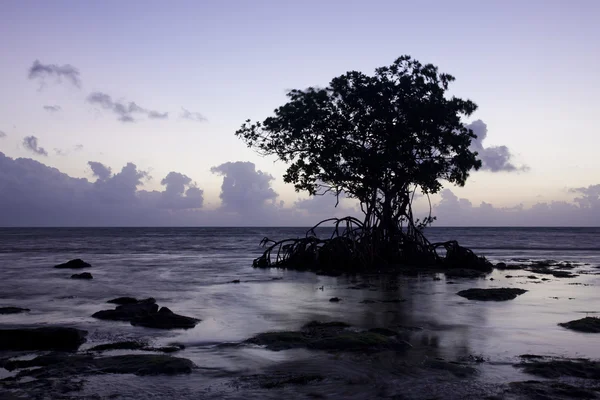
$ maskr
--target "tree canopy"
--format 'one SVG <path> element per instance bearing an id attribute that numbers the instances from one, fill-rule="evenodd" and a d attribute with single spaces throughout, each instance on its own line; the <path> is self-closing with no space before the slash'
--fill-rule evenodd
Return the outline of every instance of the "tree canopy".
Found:
<path id="1" fill-rule="evenodd" d="M 447 95 L 449 86 L 456 78 L 441 72 L 433 64 L 423 64 L 407 56 L 402 56 L 389 66 L 377 68 L 372 76 L 356 71 L 351 71 L 332 79 L 326 88 L 310 87 L 304 90 L 290 90 L 287 95 L 289 101 L 274 111 L 274 115 L 261 122 L 246 121 L 235 134 L 262 155 L 274 155 L 289 165 L 283 178 L 285 182 L 294 184 L 296 191 L 305 190 L 314 195 L 332 192 L 337 195 L 343 192 L 349 197 L 358 199 L 365 215 L 362 228 L 373 229 L 379 240 L 388 241 L 398 237 L 405 221 L 409 229 L 414 227 L 411 205 L 416 189 L 427 195 L 437 193 L 442 187 L 442 181 L 463 186 L 471 170 L 480 168 L 481 164 L 476 153 L 469 149 L 474 133 L 465 126 L 462 119 L 471 115 L 478 107 L 471 101 Z M 424 223 L 431 222 L 431 215 Z"/>

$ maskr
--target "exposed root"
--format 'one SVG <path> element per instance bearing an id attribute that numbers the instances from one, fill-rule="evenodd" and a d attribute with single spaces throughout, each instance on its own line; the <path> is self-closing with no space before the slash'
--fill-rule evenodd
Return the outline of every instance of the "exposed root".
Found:
<path id="1" fill-rule="evenodd" d="M 260 268 L 287 268 L 301 270 L 353 272 L 363 272 L 396 269 L 403 266 L 436 266 L 450 268 L 456 267 L 490 271 L 492 265 L 483 257 L 478 257 L 469 249 L 462 247 L 455 241 L 431 244 L 423 235 L 421 229 L 400 229 L 384 238 L 378 230 L 366 226 L 353 216 L 344 218 L 330 218 L 320 222 L 308 230 L 304 238 L 294 238 L 275 241 L 265 237 L 260 244 L 265 250 L 262 256 L 254 260 L 253 266 Z M 328 237 L 322 238 L 317 235 L 317 229 L 325 229 L 324 224 L 333 223 L 333 229 Z M 443 257 L 436 251 L 441 247 L 446 251 Z"/>

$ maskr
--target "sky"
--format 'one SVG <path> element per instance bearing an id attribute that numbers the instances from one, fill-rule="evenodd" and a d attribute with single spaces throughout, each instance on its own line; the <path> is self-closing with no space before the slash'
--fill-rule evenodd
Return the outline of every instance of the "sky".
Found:
<path id="1" fill-rule="evenodd" d="M 335 198 L 310 198 L 282 181 L 286 166 L 275 159 L 260 157 L 233 134 L 246 119 L 262 120 L 286 101 L 286 90 L 327 85 L 332 78 L 354 69 L 368 74 L 406 54 L 457 77 L 450 94 L 473 100 L 480 107 L 466 122 L 478 136 L 471 147 L 479 152 L 485 168 L 472 174 L 464 188 L 448 186 L 432 199 L 436 225 L 495 226 L 499 225 L 600 226 L 600 113 L 600 24 L 600 3 L 594 0 L 468 1 L 304 1 L 97 1 L 4 1 L 0 2 L 0 170 L 0 226 L 196 225 L 311 225 L 323 217 L 358 213 L 356 205 L 347 199 L 335 209 Z"/>

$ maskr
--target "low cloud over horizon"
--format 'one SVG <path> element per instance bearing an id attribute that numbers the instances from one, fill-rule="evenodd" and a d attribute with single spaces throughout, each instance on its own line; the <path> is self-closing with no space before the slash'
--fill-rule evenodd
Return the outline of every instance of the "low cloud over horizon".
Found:
<path id="1" fill-rule="evenodd" d="M 311 226 L 328 217 L 351 215 L 360 216 L 359 210 L 352 202 L 342 197 L 337 209 L 335 196 L 318 196 L 300 200 L 288 205 L 279 199 L 278 193 L 272 188 L 273 176 L 266 172 L 258 170 L 252 162 L 227 162 L 212 168 L 212 172 L 223 177 L 220 193 L 221 205 L 216 208 L 206 208 L 204 200 L 205 190 L 202 185 L 183 173 L 172 171 L 160 180 L 163 190 L 144 191 L 143 185 L 150 177 L 147 171 L 142 171 L 134 163 L 128 163 L 117 172 L 98 161 L 87 162 L 93 181 L 83 178 L 74 178 L 56 169 L 29 158 L 10 158 L 0 152 L 0 189 L 5 195 L 0 197 L 0 226 Z M 449 189 L 444 189 L 433 207 L 433 214 L 438 218 L 434 226 L 600 226 L 600 184 L 570 189 L 574 197 L 573 202 L 557 201 L 536 204 L 528 209 L 520 205 L 508 208 L 499 208 L 485 202 L 477 206 L 466 199 L 459 198 Z M 29 137 L 29 146 L 43 152 L 38 143 Z"/>

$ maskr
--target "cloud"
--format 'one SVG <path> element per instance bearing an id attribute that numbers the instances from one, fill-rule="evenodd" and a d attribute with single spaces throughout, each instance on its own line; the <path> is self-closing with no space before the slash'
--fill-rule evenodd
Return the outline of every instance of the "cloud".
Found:
<path id="1" fill-rule="evenodd" d="M 39 155 L 45 156 L 49 156 L 46 150 L 38 145 L 38 138 L 34 136 L 28 136 L 23 138 L 22 144 L 25 148 Z"/>
<path id="2" fill-rule="evenodd" d="M 60 106 L 56 105 L 46 105 L 42 107 L 47 111 L 52 112 L 57 112 L 62 110 L 62 108 Z"/>
<path id="3" fill-rule="evenodd" d="M 257 169 L 254 164 L 245 162 L 228 162 L 212 169 L 224 177 L 221 189 L 222 207 L 208 210 L 204 204 L 204 191 L 187 175 L 171 171 L 160 182 L 165 189 L 161 191 L 142 190 L 149 173 L 130 162 L 115 173 L 111 168 L 99 162 L 89 162 L 94 179 L 75 178 L 29 158 L 12 159 L 0 152 L 0 194 L 0 226 L 311 226 L 324 218 L 335 216 L 341 208 L 341 215 L 361 215 L 352 212 L 353 208 L 342 199 L 337 209 L 333 208 L 335 196 L 319 196 L 295 202 L 292 207 L 284 208 L 271 186 L 274 177 Z M 439 201 L 434 200 L 433 214 L 439 218 L 433 226 L 600 226 L 600 184 L 570 189 L 574 201 L 540 202 L 529 208 L 518 205 L 511 207 L 498 207 L 486 202 L 476 205 L 466 199 L 461 199 L 448 189 L 442 191 Z M 297 234 L 305 233 L 302 228 Z"/>
<path id="4" fill-rule="evenodd" d="M 81 84 L 80 74 L 78 70 L 71 65 L 67 64 L 61 66 L 54 64 L 42 64 L 39 60 L 35 60 L 33 64 L 29 69 L 28 76 L 29 80 L 38 80 L 40 83 L 40 89 L 44 87 L 47 78 L 54 78 L 56 82 L 61 83 L 63 79 L 75 86 L 75 87 L 80 88 Z"/>
<path id="5" fill-rule="evenodd" d="M 441 193 L 441 200 L 433 206 L 433 215 L 438 218 L 433 226 L 596 226 L 600 225 L 600 185 L 592 185 L 587 187 L 571 189 L 571 193 L 579 193 L 583 196 L 574 198 L 572 202 L 562 201 L 539 202 L 528 208 L 520 204 L 509 207 L 497 207 L 485 201 L 476 206 L 466 199 L 457 197 L 450 189 L 444 189 Z"/>
<path id="6" fill-rule="evenodd" d="M 100 180 L 105 180 L 109 178 L 112 174 L 112 171 L 110 167 L 106 167 L 106 166 L 99 162 L 89 161 L 88 164 L 92 170 L 92 172 L 93 176 L 98 178 Z"/>
<path id="7" fill-rule="evenodd" d="M 172 209 L 197 209 L 202 208 L 204 199 L 203 196 L 203 190 L 199 189 L 196 184 L 191 178 L 183 174 L 175 172 L 170 172 L 160 183 L 165 186 L 165 190 L 161 194 L 161 201 L 158 203 L 160 207 Z"/>
<path id="8" fill-rule="evenodd" d="M 182 111 L 181 118 L 190 120 L 198 122 L 202 122 L 206 121 L 206 118 L 200 113 L 196 112 L 192 112 L 182 107 Z"/>
<path id="9" fill-rule="evenodd" d="M 4 131 L 0 131 L 0 138 L 5 138 L 7 135 Z"/>
<path id="10" fill-rule="evenodd" d="M 275 201 L 278 195 L 271 187 L 271 182 L 275 178 L 271 175 L 256 169 L 255 164 L 251 162 L 228 162 L 212 168 L 210 172 L 224 176 L 220 195 L 223 210 L 236 212 L 242 214 L 254 213 L 268 205 L 275 205 Z"/>
<path id="11" fill-rule="evenodd" d="M 99 106 L 104 109 L 111 111 L 118 116 L 118 120 L 122 122 L 135 122 L 134 114 L 141 114 L 146 116 L 151 119 L 168 119 L 168 112 L 161 112 L 154 110 L 149 110 L 140 106 L 134 102 L 123 103 L 123 102 L 114 101 L 110 95 L 100 92 L 92 92 L 87 98 L 88 103 Z"/>
<path id="12" fill-rule="evenodd" d="M 79 145 L 75 145 L 72 149 L 66 149 L 54 148 L 54 151 L 57 156 L 65 156 L 69 155 L 72 151 L 75 152 L 81 151 L 83 149 L 83 145 L 77 144 Z"/>
<path id="13" fill-rule="evenodd" d="M 477 137 L 472 140 L 470 150 L 478 152 L 478 157 L 482 162 L 482 169 L 494 172 L 506 171 L 504 172 L 523 171 L 528 170 L 527 166 L 516 167 L 511 161 L 512 155 L 507 146 L 498 146 L 484 147 L 482 142 L 486 139 L 488 130 L 487 129 L 487 125 L 481 120 L 477 120 L 466 126 L 466 127 L 472 130 Z"/>

